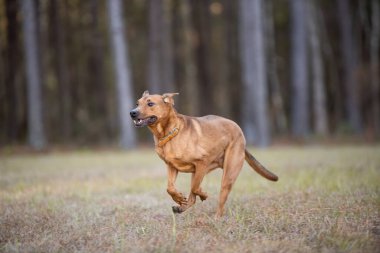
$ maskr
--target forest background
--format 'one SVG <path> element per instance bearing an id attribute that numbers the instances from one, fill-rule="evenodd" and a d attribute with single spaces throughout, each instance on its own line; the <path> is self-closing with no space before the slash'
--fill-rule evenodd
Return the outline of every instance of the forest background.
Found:
<path id="1" fill-rule="evenodd" d="M 80 0 L 0 0 L 0 146 L 25 145 L 38 149 L 56 145 L 82 146 L 93 145 L 120 145 L 125 148 L 135 147 L 139 143 L 151 141 L 151 137 L 147 130 L 137 131 L 129 118 L 129 111 L 145 89 L 152 93 L 179 92 L 175 105 L 180 113 L 196 116 L 215 114 L 229 118 L 241 124 L 249 144 L 264 147 L 281 140 L 301 141 L 344 138 L 374 142 L 380 134 L 379 77 L 380 13 L 379 2 L 375 0 L 351 1 L 347 0 L 327 1 L 279 0 L 259 1 L 241 0 L 237 1 L 221 0 L 128 0 L 122 1 Z"/>

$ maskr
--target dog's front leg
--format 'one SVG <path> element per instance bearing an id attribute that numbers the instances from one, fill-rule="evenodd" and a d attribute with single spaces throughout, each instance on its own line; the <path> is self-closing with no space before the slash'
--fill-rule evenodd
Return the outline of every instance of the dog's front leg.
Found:
<path id="1" fill-rule="evenodd" d="M 173 207 L 173 211 L 176 212 L 180 213 L 186 210 L 195 204 L 196 200 L 196 196 L 199 196 L 203 202 L 207 198 L 207 194 L 201 190 L 200 185 L 204 177 L 207 172 L 206 167 L 200 166 L 199 166 L 196 171 L 196 172 L 192 173 L 191 186 L 191 190 L 189 196 L 187 200 L 187 204 L 175 207 Z"/>
<path id="2" fill-rule="evenodd" d="M 178 174 L 178 170 L 172 166 L 170 165 L 167 166 L 168 174 L 168 182 L 167 191 L 168 193 L 176 203 L 180 205 L 179 207 L 173 207 L 173 211 L 176 212 L 182 212 L 182 211 L 187 204 L 187 200 L 186 197 L 175 188 L 175 182 Z"/>

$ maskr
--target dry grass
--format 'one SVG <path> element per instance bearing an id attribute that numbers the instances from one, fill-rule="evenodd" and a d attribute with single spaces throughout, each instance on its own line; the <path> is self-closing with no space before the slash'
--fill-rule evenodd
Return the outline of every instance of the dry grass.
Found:
<path id="1" fill-rule="evenodd" d="M 152 151 L 116 152 L 95 152 L 87 151 L 38 155 L 1 155 L 0 163 L 0 251 L 7 252 L 227 252 L 378 252 L 380 247 L 380 147 L 340 147 L 274 148 L 267 150 L 252 150 L 256 157 L 281 177 L 278 183 L 269 182 L 257 175 L 246 164 L 227 202 L 227 214 L 222 220 L 214 220 L 221 175 L 220 170 L 208 175 L 203 187 L 209 194 L 209 199 L 203 203 L 199 202 L 183 215 L 173 215 L 171 211 L 172 202 L 166 192 L 166 171 L 163 164 Z M 177 187 L 188 194 L 189 175 L 181 174 L 178 181 Z"/>

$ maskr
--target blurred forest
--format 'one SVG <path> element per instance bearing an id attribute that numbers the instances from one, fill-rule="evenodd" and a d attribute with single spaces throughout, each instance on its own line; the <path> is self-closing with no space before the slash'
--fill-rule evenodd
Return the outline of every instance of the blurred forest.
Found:
<path id="1" fill-rule="evenodd" d="M 300 140 L 311 137 L 358 136 L 377 141 L 380 133 L 379 51 L 380 41 L 380 2 L 376 0 L 308 0 L 95 0 L 0 0 L 0 146 L 25 144 L 37 149 L 53 145 L 111 145 L 117 143 L 126 148 L 134 147 L 140 141 L 151 140 L 147 130 L 135 131 L 128 111 L 133 108 L 136 100 L 147 88 L 151 93 L 179 92 L 176 102 L 177 110 L 184 114 L 198 116 L 213 114 L 224 116 L 240 123 L 250 145 L 267 146 L 277 138 L 286 138 Z"/>

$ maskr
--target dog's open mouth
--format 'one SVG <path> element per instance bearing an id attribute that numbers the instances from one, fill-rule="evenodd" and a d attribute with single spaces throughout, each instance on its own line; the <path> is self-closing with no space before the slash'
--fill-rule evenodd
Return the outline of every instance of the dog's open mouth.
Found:
<path id="1" fill-rule="evenodd" d="M 134 120 L 134 123 L 136 127 L 143 127 L 145 126 L 154 124 L 156 122 L 157 118 L 156 116 L 152 116 L 142 119 L 139 118 Z"/>

